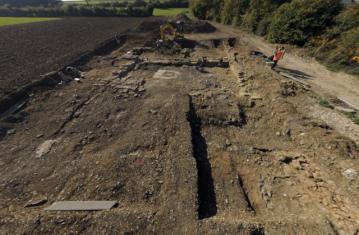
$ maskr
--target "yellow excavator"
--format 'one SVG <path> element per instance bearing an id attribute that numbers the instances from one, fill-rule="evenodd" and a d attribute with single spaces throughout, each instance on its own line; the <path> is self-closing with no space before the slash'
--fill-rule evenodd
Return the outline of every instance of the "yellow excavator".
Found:
<path id="1" fill-rule="evenodd" d="M 179 32 L 178 28 L 175 28 L 171 23 L 167 22 L 166 23 L 160 26 L 160 32 L 161 40 L 165 41 L 166 42 L 170 41 L 171 42 L 176 40 L 180 40 L 184 38 L 184 36 L 182 32 Z M 179 23 L 178 27 L 181 27 L 179 22 L 178 25 Z"/>
<path id="2" fill-rule="evenodd" d="M 168 53 L 173 54 L 179 53 L 181 50 L 181 46 L 183 39 L 184 41 L 184 36 L 182 32 L 183 30 L 183 25 L 178 23 L 173 24 L 175 23 L 166 22 L 166 23 L 160 26 L 160 38 L 156 43 L 157 50 L 164 54 Z"/>

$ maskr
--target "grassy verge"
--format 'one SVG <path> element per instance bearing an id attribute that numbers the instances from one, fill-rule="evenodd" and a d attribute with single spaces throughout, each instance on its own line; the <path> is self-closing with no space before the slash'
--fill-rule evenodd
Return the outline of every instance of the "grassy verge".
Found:
<path id="1" fill-rule="evenodd" d="M 356 115 L 355 113 L 347 112 L 342 112 L 345 116 L 352 120 L 355 124 L 359 125 L 359 119 Z"/>
<path id="2" fill-rule="evenodd" d="M 60 18 L 52 18 L 34 17 L 0 17 L 0 26 L 14 25 L 19 24 L 23 24 L 37 22 L 41 22 L 45 21 L 56 20 Z"/>
<path id="3" fill-rule="evenodd" d="M 166 8 L 162 9 L 158 8 L 155 8 L 153 14 L 155 16 L 174 16 L 183 13 L 188 13 L 189 11 L 189 9 L 187 8 Z"/>
<path id="4" fill-rule="evenodd" d="M 334 108 L 328 101 L 324 100 L 320 100 L 319 103 L 320 106 L 331 109 L 335 109 Z"/>
<path id="5" fill-rule="evenodd" d="M 344 112 L 342 111 L 341 113 L 351 120 L 356 124 L 359 125 L 359 117 L 355 114 L 357 113 L 349 112 Z M 334 109 L 334 106 L 332 105 L 326 100 L 321 99 L 320 101 L 319 99 L 319 105 L 325 108 Z"/>

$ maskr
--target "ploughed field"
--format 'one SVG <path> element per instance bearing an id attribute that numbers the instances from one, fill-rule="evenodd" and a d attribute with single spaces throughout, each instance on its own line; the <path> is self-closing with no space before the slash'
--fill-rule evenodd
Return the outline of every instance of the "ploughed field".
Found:
<path id="1" fill-rule="evenodd" d="M 134 27 L 143 21 L 149 18 L 69 18 L 67 19 L 21 25 L 5 26 L 0 28 L 0 99 L 37 78 L 38 79 L 40 75 L 53 70 L 59 69 L 78 57 L 82 53 L 92 49 L 98 44 L 114 36 Z"/>

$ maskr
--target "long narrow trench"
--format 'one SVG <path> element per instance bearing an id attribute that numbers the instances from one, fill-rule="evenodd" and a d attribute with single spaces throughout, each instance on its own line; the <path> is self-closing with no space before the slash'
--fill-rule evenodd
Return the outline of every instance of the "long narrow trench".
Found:
<path id="1" fill-rule="evenodd" d="M 217 214 L 217 205 L 212 174 L 211 165 L 208 159 L 208 154 L 206 141 L 201 132 L 201 125 L 202 127 L 201 119 L 197 115 L 192 101 L 192 97 L 190 97 L 190 110 L 187 117 L 191 127 L 192 142 L 193 152 L 196 161 L 198 176 L 198 180 L 197 184 L 198 190 L 198 216 L 199 220 L 211 217 Z"/>

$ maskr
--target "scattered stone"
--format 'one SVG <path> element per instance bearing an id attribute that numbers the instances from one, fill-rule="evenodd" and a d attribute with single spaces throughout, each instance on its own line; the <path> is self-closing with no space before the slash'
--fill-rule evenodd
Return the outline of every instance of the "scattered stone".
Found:
<path id="1" fill-rule="evenodd" d="M 261 194 L 263 200 L 265 201 L 267 209 L 269 207 L 271 207 L 270 202 L 270 198 L 272 197 L 272 193 L 269 185 L 265 183 L 265 180 L 263 179 L 262 178 L 259 182 L 259 190 Z"/>
<path id="2" fill-rule="evenodd" d="M 283 163 L 288 164 L 290 164 L 293 160 L 293 158 L 289 156 L 283 156 L 278 159 L 278 160 Z"/>
<path id="3" fill-rule="evenodd" d="M 185 48 L 181 50 L 181 54 L 183 54 L 184 58 L 186 58 L 190 57 L 191 50 L 189 48 Z"/>
<path id="4" fill-rule="evenodd" d="M 146 199 L 148 199 L 152 197 L 153 196 L 153 192 L 151 191 L 146 191 L 144 197 Z"/>
<path id="5" fill-rule="evenodd" d="M 251 99 L 254 100 L 261 100 L 264 98 L 258 94 L 252 94 Z"/>
<path id="6" fill-rule="evenodd" d="M 78 69 L 74 67 L 69 66 L 65 69 L 65 73 L 68 75 L 69 75 L 74 78 L 78 78 L 81 77 L 81 73 Z"/>
<path id="7" fill-rule="evenodd" d="M 32 199 L 26 203 L 24 207 L 28 208 L 29 207 L 35 207 L 43 205 L 48 202 L 47 198 L 42 198 L 38 199 Z"/>
<path id="8" fill-rule="evenodd" d="M 276 132 L 277 137 L 278 136 L 281 136 L 281 133 L 280 132 Z"/>
<path id="9" fill-rule="evenodd" d="M 226 149 L 228 150 L 226 151 L 235 152 L 239 151 L 239 149 L 236 145 L 232 145 Z"/>
<path id="10" fill-rule="evenodd" d="M 36 149 L 36 158 L 40 158 L 50 152 L 51 149 L 54 144 L 57 143 L 57 140 L 48 140 L 44 142 Z"/>
<path id="11" fill-rule="evenodd" d="M 317 179 L 320 178 L 321 178 L 321 174 L 318 172 L 313 172 L 312 174 L 313 178 Z"/>
<path id="12" fill-rule="evenodd" d="M 343 172 L 342 171 L 342 175 L 349 179 L 352 179 L 350 180 L 357 178 L 358 172 L 355 170 L 351 168 L 348 169 Z"/>
<path id="13" fill-rule="evenodd" d="M 73 112 L 73 107 L 68 107 L 70 108 L 65 109 L 65 112 L 70 113 L 68 112 Z"/>
<path id="14" fill-rule="evenodd" d="M 158 113 L 158 111 L 153 109 L 149 110 L 149 114 L 150 113 L 154 115 Z"/>
<path id="15" fill-rule="evenodd" d="M 304 170 L 304 166 L 302 162 L 300 161 L 295 161 L 294 168 L 297 170 Z"/>
<path id="16" fill-rule="evenodd" d="M 44 134 L 39 134 L 35 137 L 38 138 L 40 138 L 44 136 Z"/>
<path id="17" fill-rule="evenodd" d="M 76 112 L 75 113 L 73 116 L 74 118 L 78 118 L 81 114 L 82 112 L 80 110 Z"/>
<path id="18" fill-rule="evenodd" d="M 338 111 L 347 113 L 351 113 L 355 114 L 356 112 L 356 110 L 350 108 L 346 108 L 339 106 L 335 106 L 334 109 Z"/>
<path id="19" fill-rule="evenodd" d="M 264 153 L 271 152 L 274 150 L 272 149 L 265 148 L 259 147 L 251 147 L 250 150 L 251 153 L 261 153 L 259 152 Z"/>
<path id="20" fill-rule="evenodd" d="M 143 92 L 147 90 L 146 89 L 142 87 L 141 86 L 138 90 L 139 92 Z"/>
<path id="21" fill-rule="evenodd" d="M 291 129 L 289 128 L 287 128 L 283 130 L 282 133 L 283 136 L 287 136 L 290 137 L 291 135 Z"/>
<path id="22" fill-rule="evenodd" d="M 225 142 L 225 147 L 228 147 L 232 145 L 230 141 L 227 139 Z"/>
<path id="23" fill-rule="evenodd" d="M 16 130 L 15 129 L 11 129 L 7 131 L 7 135 L 12 135 L 16 133 Z"/>
<path id="24" fill-rule="evenodd" d="M 285 81 L 281 83 L 281 92 L 280 90 L 281 95 L 285 97 L 292 96 L 296 96 L 296 92 L 298 91 L 298 87 L 296 83 L 292 81 Z"/>

